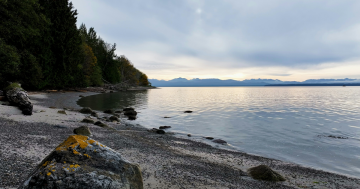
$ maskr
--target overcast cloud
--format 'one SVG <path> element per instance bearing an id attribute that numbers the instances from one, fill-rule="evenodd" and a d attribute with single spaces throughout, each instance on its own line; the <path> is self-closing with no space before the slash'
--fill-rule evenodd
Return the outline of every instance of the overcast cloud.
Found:
<path id="1" fill-rule="evenodd" d="M 117 54 L 127 56 L 137 67 L 151 78 L 160 79 L 171 79 L 176 77 L 195 78 L 221 78 L 226 79 L 275 78 L 285 80 L 299 80 L 323 78 L 342 78 L 347 77 L 360 78 L 360 0 L 178 0 L 174 1 L 158 0 L 73 0 L 73 4 L 78 11 L 78 24 L 85 23 L 87 27 L 94 27 L 97 32 L 106 42 L 117 43 Z"/>

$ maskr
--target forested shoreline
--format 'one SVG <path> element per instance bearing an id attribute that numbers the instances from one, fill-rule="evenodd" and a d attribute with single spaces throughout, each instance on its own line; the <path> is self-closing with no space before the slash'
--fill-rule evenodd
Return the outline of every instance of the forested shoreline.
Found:
<path id="1" fill-rule="evenodd" d="M 1 66 L 0 73 L 0 89 L 4 88 L 8 82 L 17 82 L 21 83 L 23 88 L 30 90 L 53 89 L 59 89 L 75 87 L 101 86 L 104 82 L 113 84 L 120 83 L 125 87 L 136 86 L 146 86 L 150 85 L 146 75 L 134 67 L 130 60 L 123 55 L 119 56 L 115 54 L 116 48 L 116 44 L 110 44 L 104 41 L 96 32 L 94 28 L 87 29 L 84 23 L 77 29 L 77 11 L 69 0 L 10 0 L 0 0 L 0 62 Z"/>

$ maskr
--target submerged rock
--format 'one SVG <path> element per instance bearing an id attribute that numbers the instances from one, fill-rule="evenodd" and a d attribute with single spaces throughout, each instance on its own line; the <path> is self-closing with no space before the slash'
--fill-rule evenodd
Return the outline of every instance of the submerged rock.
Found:
<path id="1" fill-rule="evenodd" d="M 171 126 L 160 126 L 159 129 L 166 129 L 171 128 Z"/>
<path id="2" fill-rule="evenodd" d="M 122 157 L 119 153 L 104 145 L 86 136 L 76 135 L 72 135 L 62 143 L 50 154 L 42 161 L 19 188 L 20 189 L 30 189 L 34 188 L 53 189 L 63 188 L 76 189 L 100 189 L 104 188 L 113 189 L 143 189 L 143 184 L 141 172 L 139 166 L 131 163 Z"/>
<path id="3" fill-rule="evenodd" d="M 127 110 L 129 111 L 125 111 L 124 114 L 124 115 L 129 116 L 136 116 L 137 114 L 137 112 L 133 110 Z"/>
<path id="4" fill-rule="evenodd" d="M 124 108 L 123 111 L 134 111 L 134 108 L 128 107 L 130 108 Z"/>
<path id="5" fill-rule="evenodd" d="M 73 133 L 74 131 L 74 134 L 87 136 L 91 136 L 91 132 L 89 128 L 86 126 L 83 126 L 79 127 L 75 129 L 74 129 Z"/>
<path id="6" fill-rule="evenodd" d="M 215 139 L 217 140 L 213 140 L 212 142 L 220 144 L 227 144 L 227 142 L 221 139 Z"/>
<path id="7" fill-rule="evenodd" d="M 113 114 L 114 112 L 114 110 L 108 109 L 110 110 L 105 110 L 104 113 Z"/>
<path id="8" fill-rule="evenodd" d="M 278 173 L 274 171 L 269 167 L 265 165 L 261 165 L 251 168 L 248 170 L 250 175 L 253 176 L 251 177 L 258 180 L 273 181 L 285 181 L 285 178 Z"/>
<path id="9" fill-rule="evenodd" d="M 87 114 L 92 114 L 93 112 L 93 110 L 92 109 L 88 107 L 85 107 L 81 109 L 80 112 L 80 113 Z"/>
<path id="10" fill-rule="evenodd" d="M 341 139 L 348 139 L 348 137 L 339 136 L 329 135 L 328 137 L 332 138 Z"/>
<path id="11" fill-rule="evenodd" d="M 170 117 L 164 116 L 166 117 L 163 118 L 172 118 Z"/>

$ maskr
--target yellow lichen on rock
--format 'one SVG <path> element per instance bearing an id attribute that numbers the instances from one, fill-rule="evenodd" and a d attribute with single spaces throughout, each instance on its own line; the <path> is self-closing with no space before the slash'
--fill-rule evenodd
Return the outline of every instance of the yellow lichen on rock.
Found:
<path id="1" fill-rule="evenodd" d="M 89 154 L 85 154 L 83 155 L 90 159 L 92 157 L 88 155 Z"/>
<path id="2" fill-rule="evenodd" d="M 51 174 L 51 172 L 48 172 L 47 175 L 50 176 Z"/>
<path id="3" fill-rule="evenodd" d="M 69 138 L 59 145 L 56 149 L 56 151 L 65 151 L 69 149 L 69 148 L 73 149 L 78 146 L 83 149 L 85 149 L 88 145 L 88 138 L 87 136 L 79 135 L 71 135 Z"/>

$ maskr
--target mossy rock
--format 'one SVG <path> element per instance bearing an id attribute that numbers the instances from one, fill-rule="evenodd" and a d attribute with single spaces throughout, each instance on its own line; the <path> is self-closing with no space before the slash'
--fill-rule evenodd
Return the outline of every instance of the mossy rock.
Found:
<path id="1" fill-rule="evenodd" d="M 91 119 L 87 118 L 85 118 L 80 122 L 87 123 L 95 123 L 95 121 Z"/>
<path id="2" fill-rule="evenodd" d="M 265 165 L 260 165 L 249 169 L 248 171 L 252 178 L 259 180 L 272 181 L 276 182 L 277 181 L 285 181 L 285 178 L 281 175 L 278 173 L 274 171 L 269 167 Z"/>
<path id="3" fill-rule="evenodd" d="M 104 128 L 108 128 L 109 126 L 99 121 L 98 121 L 93 124 Z"/>
<path id="4" fill-rule="evenodd" d="M 82 126 L 80 127 L 79 127 L 73 130 L 74 134 L 86 136 L 91 136 L 91 132 L 89 128 L 86 126 Z"/>
<path id="5" fill-rule="evenodd" d="M 11 90 L 15 88 L 21 88 L 22 90 L 21 85 L 21 84 L 14 82 L 16 83 L 12 83 L 5 88 L 4 90 L 7 91 Z"/>

